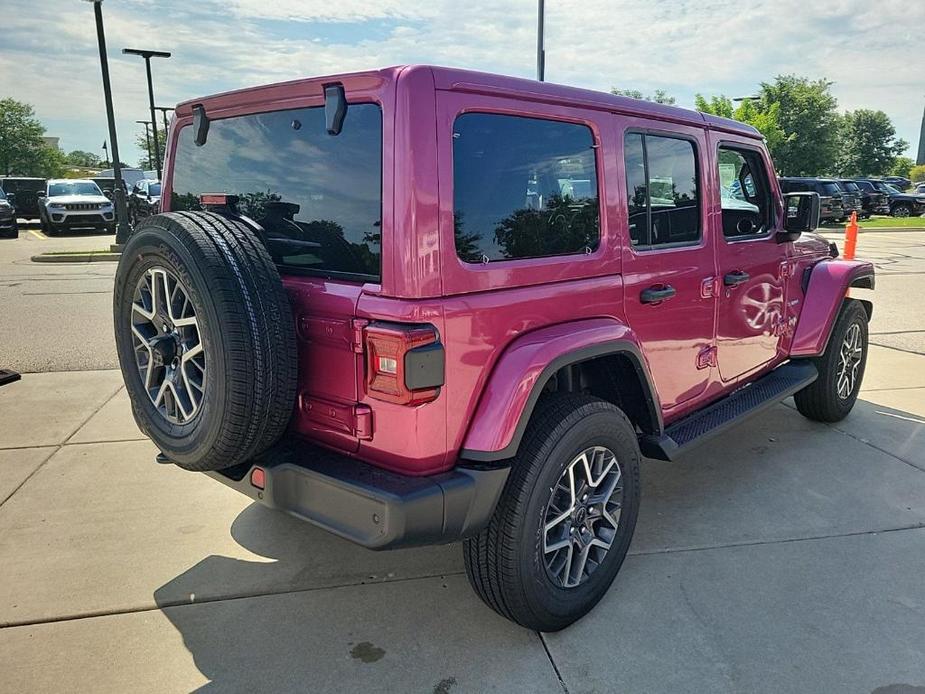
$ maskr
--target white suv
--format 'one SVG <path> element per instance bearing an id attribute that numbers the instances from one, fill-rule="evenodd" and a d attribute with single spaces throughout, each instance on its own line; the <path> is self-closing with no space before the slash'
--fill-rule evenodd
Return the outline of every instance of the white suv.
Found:
<path id="1" fill-rule="evenodd" d="M 40 211 L 42 230 L 50 235 L 61 229 L 91 228 L 105 229 L 111 233 L 115 233 L 115 209 L 112 201 L 104 195 L 96 183 L 90 180 L 78 179 L 52 179 L 47 182 L 46 195 L 40 201 Z"/>

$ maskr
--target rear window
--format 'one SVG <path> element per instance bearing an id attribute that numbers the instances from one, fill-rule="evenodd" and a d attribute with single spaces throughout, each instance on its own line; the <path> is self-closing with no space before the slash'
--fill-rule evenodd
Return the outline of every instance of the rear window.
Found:
<path id="1" fill-rule="evenodd" d="M 382 116 L 379 106 L 372 104 L 350 104 L 341 134 L 332 137 L 326 133 L 323 107 L 287 110 L 211 121 L 206 144 L 196 147 L 191 126 L 181 130 L 174 160 L 170 210 L 199 210 L 198 196 L 204 193 L 224 193 L 238 196 L 238 212 L 257 221 L 266 232 L 267 248 L 282 270 L 350 279 L 379 281 L 381 261 Z"/>

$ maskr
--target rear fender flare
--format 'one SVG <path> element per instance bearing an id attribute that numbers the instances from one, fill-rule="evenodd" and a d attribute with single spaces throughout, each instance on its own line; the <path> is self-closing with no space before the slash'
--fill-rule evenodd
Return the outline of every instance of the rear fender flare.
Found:
<path id="1" fill-rule="evenodd" d="M 649 374 L 636 336 L 628 326 L 613 319 L 598 318 L 559 324 L 536 330 L 516 338 L 501 355 L 483 391 L 463 444 L 460 457 L 469 461 L 489 462 L 507 459 L 515 456 L 537 401 L 551 376 L 564 366 L 612 354 L 624 355 L 633 363 L 646 401 L 645 408 L 649 418 L 648 427 L 658 433 L 662 431 L 661 412 L 656 391 Z"/>
<path id="2" fill-rule="evenodd" d="M 811 268 L 808 282 L 806 285 L 804 302 L 794 334 L 790 357 L 812 357 L 821 355 L 825 350 L 839 312 L 850 287 L 857 287 L 873 289 L 875 285 L 875 273 L 873 265 L 869 262 L 849 260 L 830 260 L 820 262 Z M 873 311 L 870 301 L 863 301 L 869 317 Z"/>

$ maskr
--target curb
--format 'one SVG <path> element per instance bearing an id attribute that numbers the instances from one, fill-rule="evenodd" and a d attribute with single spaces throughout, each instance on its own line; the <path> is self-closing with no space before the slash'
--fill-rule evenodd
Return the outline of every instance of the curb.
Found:
<path id="1" fill-rule="evenodd" d="M 120 257 L 119 253 L 104 252 L 106 253 L 88 253 L 78 254 L 56 255 L 41 254 L 30 257 L 32 262 L 41 263 L 81 263 L 104 262 L 117 262 Z"/>

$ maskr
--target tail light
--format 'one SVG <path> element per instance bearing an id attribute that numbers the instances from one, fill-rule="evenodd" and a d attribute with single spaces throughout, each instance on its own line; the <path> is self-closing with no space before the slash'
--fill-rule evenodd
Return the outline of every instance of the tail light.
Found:
<path id="1" fill-rule="evenodd" d="M 435 328 L 429 325 L 408 325 L 375 322 L 365 327 L 367 389 L 371 397 L 389 402 L 406 405 L 417 405 L 432 401 L 437 397 L 444 382 L 445 364 L 445 354 Z"/>

